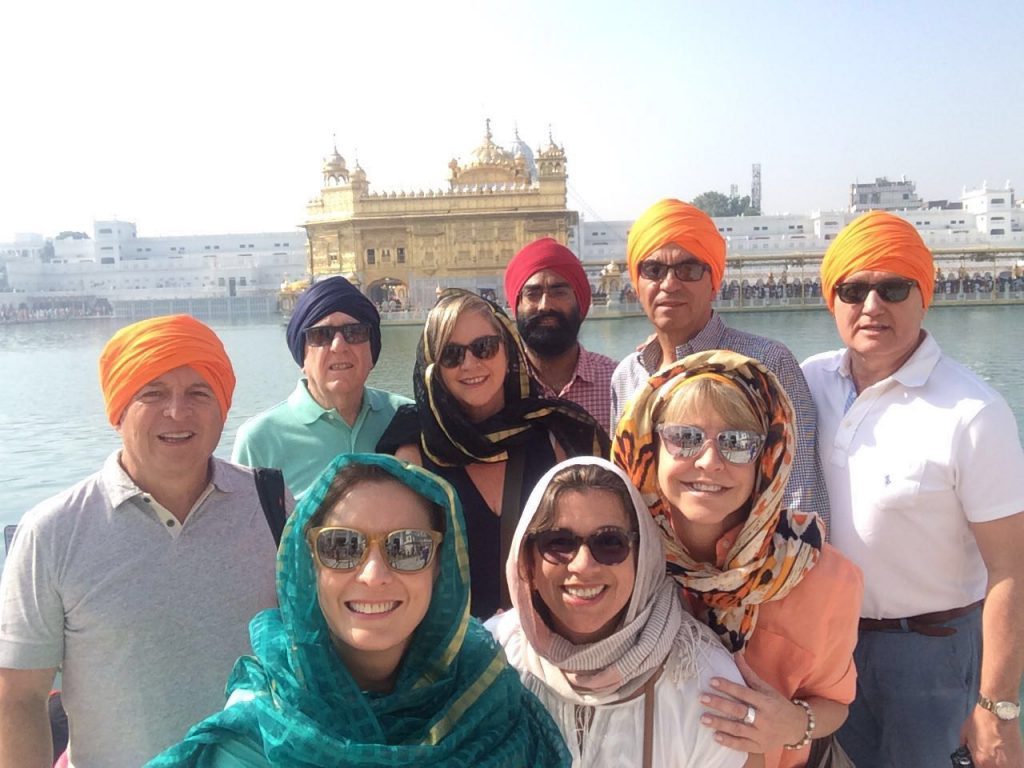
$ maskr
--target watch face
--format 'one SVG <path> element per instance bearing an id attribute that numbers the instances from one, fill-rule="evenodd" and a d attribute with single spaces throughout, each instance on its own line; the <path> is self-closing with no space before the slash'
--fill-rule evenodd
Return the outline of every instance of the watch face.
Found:
<path id="1" fill-rule="evenodd" d="M 1005 720 L 1011 720 L 1017 718 L 1020 713 L 1020 705 L 1012 702 L 1003 701 L 999 701 L 993 703 L 993 713 L 999 718 Z"/>

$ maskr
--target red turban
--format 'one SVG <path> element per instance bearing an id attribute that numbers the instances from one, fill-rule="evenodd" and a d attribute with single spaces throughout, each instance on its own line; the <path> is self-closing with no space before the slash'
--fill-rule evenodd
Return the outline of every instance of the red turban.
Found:
<path id="1" fill-rule="evenodd" d="M 586 317 L 591 303 L 591 287 L 579 259 L 565 246 L 550 238 L 541 238 L 527 245 L 514 256 L 507 265 L 504 280 L 505 295 L 515 317 L 522 287 L 531 276 L 542 270 L 552 270 L 569 282 L 580 310 L 581 317 Z"/>
<path id="2" fill-rule="evenodd" d="M 871 211 L 857 218 L 843 229 L 827 249 L 821 265 L 822 293 L 830 310 L 834 307 L 835 296 L 834 287 L 848 276 L 861 271 L 881 271 L 894 273 L 916 282 L 920 290 L 923 305 L 926 309 L 931 303 L 934 290 L 934 268 L 932 256 L 915 227 L 907 220 L 885 211 Z"/>
<path id="3" fill-rule="evenodd" d="M 235 384 L 235 378 L 231 364 L 220 340 L 208 326 L 188 315 L 174 315 L 153 318 L 132 324 L 121 329 L 105 345 L 99 361 L 99 375 L 109 421 L 115 427 L 119 425 L 124 411 L 136 393 L 149 382 L 178 367 L 188 366 L 194 369 L 212 389 L 221 409 L 221 416 L 226 420 Z"/>
<path id="4" fill-rule="evenodd" d="M 639 264 L 655 250 L 669 244 L 675 244 L 709 266 L 713 290 L 717 291 L 724 275 L 726 255 L 726 244 L 713 221 L 706 213 L 691 205 L 675 199 L 665 199 L 648 208 L 633 224 L 629 232 L 627 243 L 627 265 L 633 285 L 637 286 Z"/>

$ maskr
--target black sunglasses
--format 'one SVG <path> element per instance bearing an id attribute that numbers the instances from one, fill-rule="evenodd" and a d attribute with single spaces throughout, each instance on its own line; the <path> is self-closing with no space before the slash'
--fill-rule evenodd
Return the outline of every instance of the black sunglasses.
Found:
<path id="1" fill-rule="evenodd" d="M 683 457 L 690 458 L 700 455 L 708 441 L 713 439 L 719 453 L 724 460 L 732 464 L 742 465 L 751 463 L 757 457 L 764 442 L 764 435 L 750 430 L 724 430 L 712 437 L 699 427 L 682 424 L 659 424 L 656 429 L 669 454 L 675 458 Z"/>
<path id="2" fill-rule="evenodd" d="M 663 281 L 671 269 L 677 279 L 682 282 L 698 282 L 709 269 L 708 265 L 698 261 L 686 261 L 672 265 L 648 259 L 641 262 L 639 266 L 639 274 L 646 279 L 657 282 Z"/>
<path id="3" fill-rule="evenodd" d="M 559 565 L 567 565 L 574 560 L 581 546 L 586 546 L 595 560 L 602 565 L 610 566 L 619 564 L 625 561 L 629 555 L 631 546 L 638 538 L 638 534 L 618 527 L 603 527 L 585 537 L 579 535 L 568 529 L 551 529 L 532 534 L 530 539 L 543 559 L 552 564 Z"/>
<path id="4" fill-rule="evenodd" d="M 854 281 L 838 283 L 835 287 L 835 294 L 845 304 L 859 304 L 864 302 L 872 290 L 876 291 L 880 299 L 888 303 L 898 303 L 908 299 L 911 289 L 918 284 L 912 280 L 892 278 L 873 283 L 861 281 Z"/>
<path id="5" fill-rule="evenodd" d="M 476 338 L 466 344 L 450 342 L 443 346 L 439 359 L 440 365 L 445 368 L 456 368 L 463 363 L 467 349 L 479 360 L 488 360 L 494 357 L 497 353 L 501 343 L 501 337 L 497 335 L 484 335 Z"/>
<path id="6" fill-rule="evenodd" d="M 388 567 L 397 572 L 410 573 L 421 571 L 430 565 L 443 537 L 440 532 L 414 529 L 402 529 L 380 534 L 367 534 L 356 529 L 342 527 L 323 526 L 310 529 L 307 534 L 307 540 L 315 559 L 321 567 L 333 570 L 345 571 L 357 568 L 367 560 L 370 546 L 377 543 Z"/>
<path id="7" fill-rule="evenodd" d="M 351 344 L 361 344 L 369 341 L 371 329 L 371 325 L 367 323 L 347 323 L 339 325 L 323 325 L 306 328 L 304 332 L 307 344 L 314 347 L 328 346 L 332 343 L 336 335 L 340 333 L 345 342 Z"/>

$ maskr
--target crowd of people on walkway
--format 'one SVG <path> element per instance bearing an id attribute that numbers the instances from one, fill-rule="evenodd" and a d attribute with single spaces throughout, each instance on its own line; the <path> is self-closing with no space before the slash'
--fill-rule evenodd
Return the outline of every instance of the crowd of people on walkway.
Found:
<path id="1" fill-rule="evenodd" d="M 30 303 L 26 302 L 0 304 L 0 324 L 9 324 L 98 317 L 113 317 L 113 307 L 106 301 L 64 299 L 66 300 L 35 300 Z"/>
<path id="2" fill-rule="evenodd" d="M 365 386 L 383 350 L 379 308 L 342 276 L 317 281 L 298 298 L 285 338 L 300 375 L 292 393 L 239 428 L 229 462 L 214 457 L 236 384 L 230 361 L 215 331 L 187 315 L 153 318 L 119 329 L 100 354 L 99 375 L 107 416 L 122 442 L 96 473 L 24 514 L 0 579 L 0 766 L 337 766 L 891 766 L 944 765 L 963 746 L 986 768 L 1024 765 L 1019 697 L 1024 660 L 1024 458 L 1013 414 L 1000 394 L 944 353 L 922 324 L 938 287 L 932 255 L 910 223 L 881 211 L 856 218 L 831 244 L 821 266 L 820 287 L 844 347 L 798 362 L 782 342 L 730 328 L 712 306 L 722 291 L 727 245 L 708 216 L 689 204 L 667 198 L 648 208 L 629 231 L 626 259 L 630 285 L 652 328 L 619 362 L 582 346 L 577 336 L 591 306 L 591 289 L 578 258 L 552 238 L 531 242 L 511 260 L 504 277 L 509 313 L 490 298 L 457 288 L 442 292 L 427 317 L 415 359 L 412 399 Z M 58 670 L 69 731 L 66 749 L 52 740 L 48 700 Z"/>

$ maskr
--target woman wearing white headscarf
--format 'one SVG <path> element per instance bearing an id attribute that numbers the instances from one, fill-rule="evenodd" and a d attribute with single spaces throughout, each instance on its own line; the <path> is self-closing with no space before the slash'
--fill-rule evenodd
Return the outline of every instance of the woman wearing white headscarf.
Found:
<path id="1" fill-rule="evenodd" d="M 527 687 L 545 704 L 566 740 L 575 766 L 715 767 L 744 765 L 748 755 L 718 745 L 711 730 L 701 725 L 700 695 L 714 675 L 741 680 L 733 660 L 707 628 L 683 610 L 675 585 L 666 575 L 660 535 L 645 504 L 622 471 L 603 459 L 584 457 L 564 461 L 545 474 L 531 494 L 515 532 L 506 569 L 513 609 L 489 623 Z"/>

